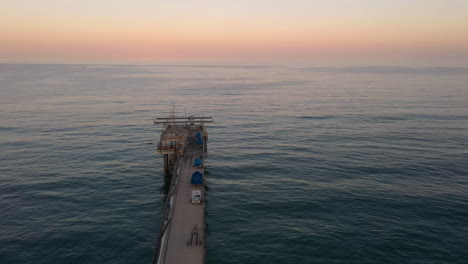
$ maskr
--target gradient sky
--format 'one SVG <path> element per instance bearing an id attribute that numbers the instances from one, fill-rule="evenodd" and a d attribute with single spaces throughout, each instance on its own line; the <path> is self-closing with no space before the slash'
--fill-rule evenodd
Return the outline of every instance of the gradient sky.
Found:
<path id="1" fill-rule="evenodd" d="M 468 0 L 336 0 L 174 0 L 170 1 L 142 0 L 0 0 L 0 60 L 121 60 L 218 59 L 305 59 L 343 57 L 368 58 L 423 58 L 468 60 Z"/>

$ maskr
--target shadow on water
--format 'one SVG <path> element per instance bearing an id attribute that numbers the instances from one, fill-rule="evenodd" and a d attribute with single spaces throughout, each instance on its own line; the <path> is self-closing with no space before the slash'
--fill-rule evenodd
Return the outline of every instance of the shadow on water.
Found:
<path id="1" fill-rule="evenodd" d="M 207 191 L 209 191 L 208 181 L 206 179 L 210 174 L 206 167 L 205 168 L 205 172 L 204 170 L 205 178 L 205 182 L 204 189 Z M 206 191 L 205 196 L 208 194 Z"/>
<path id="2" fill-rule="evenodd" d="M 168 195 L 169 190 L 171 185 L 171 181 L 169 180 L 165 180 L 163 185 L 160 188 L 160 192 L 162 195 L 163 193 L 165 197 L 164 200 L 166 200 Z"/>

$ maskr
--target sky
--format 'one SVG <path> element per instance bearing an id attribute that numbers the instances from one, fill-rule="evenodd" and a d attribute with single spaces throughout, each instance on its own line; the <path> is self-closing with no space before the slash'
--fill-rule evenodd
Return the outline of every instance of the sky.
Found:
<path id="1" fill-rule="evenodd" d="M 48 61 L 52 60 L 125 61 L 246 59 L 304 59 L 314 60 L 351 59 L 358 60 L 431 59 L 435 61 L 468 61 L 468 0 L 258 0 L 86 0 L 0 0 L 0 61 Z"/>

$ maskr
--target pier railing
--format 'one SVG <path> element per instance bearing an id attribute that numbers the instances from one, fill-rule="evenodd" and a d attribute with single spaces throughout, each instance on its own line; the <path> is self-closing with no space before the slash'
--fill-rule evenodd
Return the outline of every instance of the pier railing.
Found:
<path id="1" fill-rule="evenodd" d="M 173 174 L 171 180 L 170 186 L 167 197 L 165 202 L 163 214 L 163 218 L 160 225 L 160 230 L 153 256 L 152 264 L 158 264 L 161 248 L 162 242 L 165 232 L 166 228 L 170 223 L 171 219 L 169 215 L 171 211 L 171 200 L 175 195 L 178 177 L 178 169 L 180 165 L 181 156 L 179 155 L 177 158 L 174 168 Z"/>

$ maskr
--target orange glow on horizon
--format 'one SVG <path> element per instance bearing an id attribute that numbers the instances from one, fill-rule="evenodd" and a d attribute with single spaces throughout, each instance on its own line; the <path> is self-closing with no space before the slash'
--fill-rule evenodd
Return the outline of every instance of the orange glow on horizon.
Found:
<path id="1" fill-rule="evenodd" d="M 206 16 L 186 10 L 178 16 L 167 15 L 161 12 L 161 16 L 151 16 L 147 13 L 130 15 L 121 10 L 122 16 L 107 13 L 101 16 L 96 14 L 87 16 L 80 13 L 68 16 L 52 9 L 42 14 L 31 9 L 27 12 L 0 12 L 3 18 L 0 27 L 0 59 L 117 59 L 128 60 L 137 59 L 250 58 L 254 57 L 273 58 L 286 58 L 340 55 L 341 56 L 393 56 L 397 54 L 449 54 L 466 56 L 468 52 L 468 18 L 460 20 L 458 15 L 444 17 L 432 15 L 430 20 L 406 15 L 398 20 L 372 15 L 354 14 L 341 9 L 341 13 L 310 17 L 306 13 L 297 11 L 297 18 L 292 14 L 277 17 L 284 14 L 279 10 L 266 15 L 258 14 L 259 18 L 252 20 L 244 14 L 236 16 L 224 16 L 211 10 L 200 12 Z"/>

